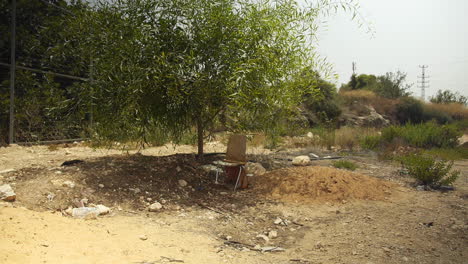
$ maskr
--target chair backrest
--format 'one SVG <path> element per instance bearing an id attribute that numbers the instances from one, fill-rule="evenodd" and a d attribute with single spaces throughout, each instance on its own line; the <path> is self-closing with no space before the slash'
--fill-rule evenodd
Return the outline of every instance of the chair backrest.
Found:
<path id="1" fill-rule="evenodd" d="M 246 136 L 244 135 L 231 135 L 229 139 L 226 154 L 226 161 L 235 162 L 245 162 L 247 161 L 246 154 Z"/>

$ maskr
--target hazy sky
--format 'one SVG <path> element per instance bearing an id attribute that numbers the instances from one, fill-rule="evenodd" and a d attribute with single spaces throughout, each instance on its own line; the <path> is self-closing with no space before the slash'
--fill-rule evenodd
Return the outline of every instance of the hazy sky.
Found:
<path id="1" fill-rule="evenodd" d="M 468 0 L 360 0 L 361 12 L 365 19 L 371 22 L 375 31 L 374 36 L 367 34 L 365 28 L 359 29 L 357 23 L 352 22 L 349 14 L 341 13 L 334 17 L 329 19 L 327 30 L 322 30 L 319 35 L 319 53 L 327 57 L 329 62 L 333 64 L 335 71 L 339 76 L 339 83 L 343 83 L 348 81 L 352 72 L 352 62 L 357 62 L 357 73 L 363 73 L 381 75 L 386 72 L 399 70 L 408 73 L 407 81 L 414 84 L 411 90 L 414 95 L 420 96 L 421 92 L 417 85 L 417 77 L 422 72 L 418 65 L 428 65 L 427 73 L 430 77 L 430 88 L 426 89 L 426 98 L 436 93 L 437 89 L 448 89 L 468 96 L 468 13 Z"/>

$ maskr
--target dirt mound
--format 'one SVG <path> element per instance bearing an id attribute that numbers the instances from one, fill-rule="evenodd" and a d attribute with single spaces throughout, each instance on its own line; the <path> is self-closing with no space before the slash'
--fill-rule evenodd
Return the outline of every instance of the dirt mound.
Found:
<path id="1" fill-rule="evenodd" d="M 270 172 L 256 179 L 255 183 L 255 187 L 260 193 L 265 195 L 270 198 L 293 202 L 307 202 L 320 201 L 324 202 L 328 201 L 333 202 L 358 199 L 367 200 L 381 200 L 390 194 L 390 190 L 395 184 L 360 174 L 327 167 L 313 166 L 308 167 L 295 167 L 276 170 Z"/>

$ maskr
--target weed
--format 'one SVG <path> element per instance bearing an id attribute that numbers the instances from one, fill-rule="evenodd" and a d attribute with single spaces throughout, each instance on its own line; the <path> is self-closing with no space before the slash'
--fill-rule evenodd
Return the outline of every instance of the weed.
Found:
<path id="1" fill-rule="evenodd" d="M 340 160 L 338 161 L 333 161 L 332 164 L 333 167 L 341 169 L 345 169 L 353 171 L 359 167 L 358 165 L 351 161 L 344 160 Z"/>

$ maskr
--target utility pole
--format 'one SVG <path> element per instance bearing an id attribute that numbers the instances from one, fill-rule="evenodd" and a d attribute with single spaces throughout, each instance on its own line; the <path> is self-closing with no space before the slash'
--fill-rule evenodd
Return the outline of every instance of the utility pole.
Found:
<path id="1" fill-rule="evenodd" d="M 425 101 L 425 89 L 428 88 L 429 88 L 429 80 L 426 80 L 430 77 L 428 76 L 426 76 L 425 69 L 429 68 L 428 67 L 427 65 L 419 65 L 419 68 L 421 68 L 422 72 L 420 76 L 418 76 L 419 80 L 418 81 L 418 88 L 421 88 L 421 97 L 422 101 Z"/>
<path id="2" fill-rule="evenodd" d="M 356 72 L 356 62 L 352 62 L 352 70 L 354 76 Z"/>
<path id="3" fill-rule="evenodd" d="M 11 67 L 10 68 L 10 96 L 9 119 L 9 144 L 14 144 L 14 110 L 15 88 L 15 74 L 16 68 L 15 53 L 16 42 L 15 44 L 16 38 L 16 0 L 12 0 L 11 7 L 11 37 L 10 63 Z"/>

